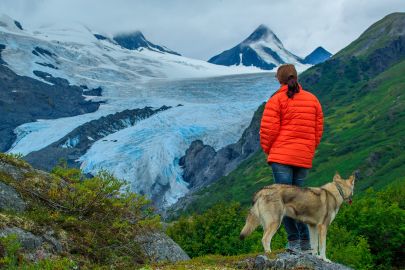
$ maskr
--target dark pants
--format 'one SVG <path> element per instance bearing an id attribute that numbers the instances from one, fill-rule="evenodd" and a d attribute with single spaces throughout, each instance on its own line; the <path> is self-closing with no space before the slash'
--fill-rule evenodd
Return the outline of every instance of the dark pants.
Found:
<path id="1" fill-rule="evenodd" d="M 272 170 L 275 183 L 280 184 L 285 184 L 298 186 L 302 188 L 305 177 L 307 176 L 308 170 L 307 168 L 285 165 L 278 163 L 271 163 Z M 284 217 L 283 222 L 288 235 L 288 241 L 303 240 L 309 240 L 309 233 L 307 225 L 303 223 L 297 221 L 289 217 Z"/>

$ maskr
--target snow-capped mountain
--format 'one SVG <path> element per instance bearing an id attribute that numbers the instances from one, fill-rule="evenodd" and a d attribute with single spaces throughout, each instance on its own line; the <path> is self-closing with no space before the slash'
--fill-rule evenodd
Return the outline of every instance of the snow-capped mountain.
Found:
<path id="1" fill-rule="evenodd" d="M 310 66 L 305 63 L 303 59 L 295 55 L 286 49 L 278 38 L 270 28 L 262 24 L 247 38 L 238 45 L 215 56 L 208 60 L 208 62 L 220 65 L 231 66 L 254 66 L 266 70 L 272 70 L 278 66 L 285 63 L 291 63 L 296 65 L 297 70 L 302 71 L 306 69 Z"/>
<path id="2" fill-rule="evenodd" d="M 330 58 L 332 55 L 331 53 L 326 50 L 322 47 L 318 47 L 313 51 L 310 54 L 304 58 L 304 63 L 309 64 L 315 65 L 323 62 Z"/>
<path id="3" fill-rule="evenodd" d="M 224 85 L 233 85 L 231 78 L 215 79 L 208 83 L 204 79 L 196 80 L 198 84 L 178 79 L 201 78 L 256 72 L 261 70 L 252 68 L 221 66 L 177 55 L 161 46 L 153 46 L 141 35 L 147 44 L 134 50 L 126 48 L 110 35 L 102 35 L 80 24 L 58 25 L 48 25 L 32 29 L 28 25 L 16 23 L 13 19 L 3 15 L 0 19 L 0 64 L 19 78 L 25 89 L 29 88 L 26 84 L 33 81 L 22 79 L 29 77 L 42 84 L 56 87 L 65 93 L 82 91 L 86 100 L 100 105 L 95 109 L 62 116 L 54 114 L 52 118 L 41 119 L 35 118 L 14 128 L 16 138 L 7 152 L 30 155 L 30 160 L 44 161 L 56 153 L 69 153 L 66 159 L 79 156 L 70 162 L 77 162 L 85 172 L 94 174 L 101 169 L 107 169 L 120 178 L 127 180 L 134 191 L 150 196 L 161 206 L 173 203 L 187 192 L 188 188 L 181 178 L 182 171 L 177 162 L 193 140 L 200 139 L 216 148 L 235 142 L 244 128 L 249 124 L 250 118 L 257 107 L 269 94 L 268 86 L 272 83 L 270 76 L 244 78 L 225 92 Z M 15 88 L 0 88 L 10 96 L 9 102 L 22 103 L 17 107 L 32 106 L 16 84 Z M 46 102 L 48 107 L 59 111 L 60 103 L 54 103 L 47 91 L 53 91 L 51 87 L 40 90 L 38 102 Z M 7 113 L 0 115 L 0 122 L 11 123 Z M 85 103 L 77 97 L 75 103 Z M 250 85 L 241 87 L 243 83 Z M 49 149 L 56 150 L 52 154 Z"/>
<path id="4" fill-rule="evenodd" d="M 180 56 L 180 54 L 167 48 L 167 47 L 156 45 L 146 39 L 143 34 L 139 31 L 135 31 L 135 32 L 116 35 L 113 38 L 113 40 L 123 47 L 127 49 L 134 50 L 141 50 L 146 48 L 147 49 L 154 51 L 163 52 L 178 55 Z"/>

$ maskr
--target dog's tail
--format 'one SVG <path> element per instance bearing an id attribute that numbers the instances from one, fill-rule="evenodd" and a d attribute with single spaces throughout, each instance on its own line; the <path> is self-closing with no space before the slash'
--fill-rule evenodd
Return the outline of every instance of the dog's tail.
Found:
<path id="1" fill-rule="evenodd" d="M 242 240 L 253 232 L 257 227 L 260 223 L 260 221 L 257 214 L 256 215 L 255 206 L 256 208 L 255 204 L 250 210 L 247 217 L 245 225 L 242 230 L 240 234 L 240 239 Z"/>

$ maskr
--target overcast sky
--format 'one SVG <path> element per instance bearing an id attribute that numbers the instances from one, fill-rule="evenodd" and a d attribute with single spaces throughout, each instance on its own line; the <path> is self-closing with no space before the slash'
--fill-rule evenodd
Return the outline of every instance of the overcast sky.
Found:
<path id="1" fill-rule="evenodd" d="M 99 32 L 107 34 L 135 30 L 141 30 L 147 39 L 157 44 L 166 46 L 186 56 L 205 60 L 221 52 L 234 46 L 243 40 L 260 24 L 265 24 L 273 30 L 287 49 L 300 56 L 305 56 L 318 46 L 322 46 L 334 54 L 355 39 L 371 24 L 392 12 L 405 11 L 405 0 L 243 0 L 97 0 L 0 0 L 0 13 L 4 13 L 18 20 L 24 25 L 30 28 L 58 21 L 69 22 L 80 22 Z"/>

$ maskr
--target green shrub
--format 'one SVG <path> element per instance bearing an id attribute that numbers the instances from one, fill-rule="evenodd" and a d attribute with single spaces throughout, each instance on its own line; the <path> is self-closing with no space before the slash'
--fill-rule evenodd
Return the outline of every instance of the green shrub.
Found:
<path id="1" fill-rule="evenodd" d="M 72 169 L 62 164 L 54 168 L 50 177 L 32 172 L 26 174 L 24 181 L 14 181 L 13 185 L 24 197 L 29 203 L 28 211 L 22 214 L 25 219 L 32 221 L 35 225 L 33 229 L 38 228 L 39 234 L 42 227 L 52 228 L 57 234 L 65 234 L 71 256 L 82 265 L 93 265 L 103 266 L 107 265 L 120 269 L 144 263 L 146 259 L 134 239 L 146 231 L 160 227 L 160 217 L 155 214 L 150 202 L 146 197 L 130 192 L 125 182 L 116 178 L 106 171 L 102 171 L 92 178 L 88 178 L 78 169 Z"/>
<path id="2" fill-rule="evenodd" d="M 327 257 L 333 261 L 342 263 L 355 269 L 374 269 L 373 257 L 370 251 L 369 245 L 367 241 L 364 237 L 360 236 L 356 236 L 353 232 L 348 231 L 343 227 L 339 227 L 335 224 L 331 225 L 328 231 L 327 242 Z"/>
<path id="3" fill-rule="evenodd" d="M 24 168 L 29 168 L 31 167 L 26 161 L 22 159 L 23 157 L 24 156 L 20 153 L 15 154 L 13 153 L 4 153 L 0 152 L 0 160 L 6 162 L 10 163 L 16 166 Z"/>
<path id="4" fill-rule="evenodd" d="M 349 231 L 356 237 L 364 237 L 370 245 L 370 249 L 376 265 L 382 269 L 387 269 L 393 266 L 399 266 L 403 263 L 403 259 L 405 255 L 404 250 L 405 228 L 405 210 L 399 206 L 405 202 L 404 182 L 378 192 L 369 189 L 363 197 L 354 201 L 352 206 L 345 205 L 338 214 L 335 223 L 339 226 Z"/>
<path id="5" fill-rule="evenodd" d="M 239 235 L 244 225 L 247 214 L 247 210 L 241 207 L 239 203 L 218 203 L 202 214 L 195 214 L 189 217 L 183 217 L 169 226 L 167 230 L 168 235 L 175 241 L 192 257 L 209 254 L 232 255 L 264 251 L 261 243 L 262 233 L 261 228 L 253 233 L 243 241 L 239 239 Z M 272 241 L 272 249 L 275 250 L 284 247 L 286 242 L 286 235 L 284 230 L 279 230 Z"/>

